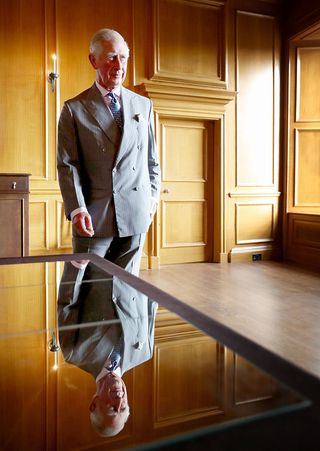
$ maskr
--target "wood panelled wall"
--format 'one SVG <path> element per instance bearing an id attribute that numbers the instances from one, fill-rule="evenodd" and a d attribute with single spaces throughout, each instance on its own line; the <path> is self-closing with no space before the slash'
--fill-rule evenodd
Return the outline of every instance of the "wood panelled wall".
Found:
<path id="1" fill-rule="evenodd" d="M 320 128 L 320 97 L 318 83 L 318 76 L 320 68 L 320 21 L 315 25 L 289 40 L 288 55 L 288 79 L 287 124 L 286 122 L 288 163 L 287 180 L 287 201 L 284 225 L 284 233 L 286 237 L 285 258 L 320 269 L 320 263 Z"/>
<path id="2" fill-rule="evenodd" d="M 210 261 L 233 261 L 251 258 L 253 252 L 268 257 L 278 253 L 279 169 L 279 33 L 277 19 L 277 10 L 274 2 L 246 1 L 153 1 L 153 10 L 148 2 L 141 0 L 135 3 L 136 23 L 141 17 L 142 11 L 149 13 L 149 26 L 142 31 L 137 42 L 136 57 L 142 64 L 136 67 L 135 82 L 154 102 L 157 120 L 161 131 L 168 118 L 175 121 L 181 117 L 189 119 L 200 118 L 212 127 L 208 130 L 207 157 L 203 162 L 210 162 L 204 175 L 207 196 L 198 194 L 197 203 L 203 201 L 207 216 L 203 215 L 204 231 L 197 240 L 194 235 L 179 245 L 174 243 L 175 249 L 166 260 L 162 256 L 169 253 L 165 221 L 171 204 L 175 213 L 179 212 L 178 203 L 185 205 L 196 199 L 183 195 L 166 174 L 166 148 L 173 152 L 180 147 L 176 132 L 166 146 L 160 140 L 160 154 L 164 164 L 163 191 L 158 219 L 158 253 L 161 263 L 182 262 L 179 258 L 188 246 L 202 246 L 203 251 L 201 255 Z M 185 218 L 196 224 L 185 208 L 181 207 L 182 223 L 186 224 Z M 197 147 L 193 146 L 185 155 L 197 155 Z M 150 52 L 145 46 L 152 36 L 153 44 Z M 200 261 L 199 255 L 194 253 L 192 261 Z M 187 193 L 189 189 L 180 182 L 179 186 Z M 198 208 L 197 217 L 202 216 Z"/>
<path id="3" fill-rule="evenodd" d="M 106 26 L 119 30 L 126 38 L 132 51 L 126 85 L 150 97 L 154 101 L 157 139 L 164 172 L 161 205 L 145 248 L 144 267 L 156 267 L 160 264 L 193 261 L 231 261 L 251 258 L 253 252 L 268 257 L 279 252 L 278 231 L 280 190 L 279 179 L 279 39 L 277 2 L 256 0 L 121 0 L 111 5 L 99 0 L 94 5 L 85 0 L 18 0 L 10 3 L 1 1 L 1 56 L 3 69 L 0 75 L 2 138 L 0 144 L 0 172 L 31 172 L 30 221 L 30 254 L 66 252 L 71 251 L 70 226 L 65 220 L 57 179 L 55 162 L 56 126 L 63 101 L 91 85 L 95 76 L 87 58 L 89 40 L 96 29 Z M 54 93 L 46 78 L 53 68 L 52 54 L 57 54 L 57 68 L 59 76 Z"/>
<path id="4" fill-rule="evenodd" d="M 278 253 L 278 216 L 280 192 L 279 187 L 279 42 L 277 18 L 270 12 L 255 11 L 240 7 L 235 12 L 235 87 L 237 94 L 235 105 L 235 131 L 234 152 L 229 152 L 230 169 L 234 167 L 234 175 L 230 178 L 231 172 L 227 167 L 227 178 L 230 215 L 229 219 L 234 229 L 234 237 L 230 236 L 232 244 L 231 251 L 231 260 L 242 258 L 244 253 L 250 254 L 259 253 L 264 258 Z"/>

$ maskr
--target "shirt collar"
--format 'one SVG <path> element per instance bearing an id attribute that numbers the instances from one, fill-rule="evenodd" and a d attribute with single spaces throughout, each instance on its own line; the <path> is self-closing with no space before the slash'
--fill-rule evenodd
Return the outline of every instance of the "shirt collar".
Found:
<path id="1" fill-rule="evenodd" d="M 102 86 L 96 81 L 95 82 L 96 86 L 100 92 L 103 97 L 104 97 L 111 91 L 109 91 Z M 122 88 L 118 87 L 112 91 L 113 93 L 119 97 L 120 97 L 121 89 Z"/>
<path id="2" fill-rule="evenodd" d="M 99 374 L 98 374 L 96 378 L 96 382 L 100 381 L 103 378 L 107 375 L 110 371 L 109 371 L 103 366 Z M 113 371 L 117 376 L 122 377 L 121 367 L 119 366 Z"/>

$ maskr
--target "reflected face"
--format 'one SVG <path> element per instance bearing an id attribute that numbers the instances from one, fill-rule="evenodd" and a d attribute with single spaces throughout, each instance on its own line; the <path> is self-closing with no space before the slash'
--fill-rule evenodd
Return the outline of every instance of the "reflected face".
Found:
<path id="1" fill-rule="evenodd" d="M 126 75 L 129 51 L 124 41 L 112 40 L 114 41 L 102 41 L 100 44 L 100 50 L 98 54 L 90 54 L 89 59 L 96 72 L 96 81 L 108 90 L 112 90 L 122 85 Z"/>
<path id="2" fill-rule="evenodd" d="M 109 426 L 116 427 L 126 422 L 129 415 L 129 410 L 126 387 L 122 379 L 114 373 L 108 373 L 104 378 L 100 380 L 97 388 L 97 392 L 92 401 L 90 408 L 91 411 L 98 409 L 99 413 L 104 419 L 104 424 Z"/>

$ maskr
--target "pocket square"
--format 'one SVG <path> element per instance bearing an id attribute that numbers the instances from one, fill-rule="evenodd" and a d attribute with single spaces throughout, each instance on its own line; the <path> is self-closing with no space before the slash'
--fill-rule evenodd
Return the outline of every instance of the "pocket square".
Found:
<path id="1" fill-rule="evenodd" d="M 144 121 L 144 118 L 142 114 L 140 113 L 136 113 L 134 117 L 137 122 L 141 122 Z"/>

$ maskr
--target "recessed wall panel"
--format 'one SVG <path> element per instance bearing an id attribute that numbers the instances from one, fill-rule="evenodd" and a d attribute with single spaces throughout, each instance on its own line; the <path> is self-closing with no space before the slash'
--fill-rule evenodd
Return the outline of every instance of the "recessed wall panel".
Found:
<path id="1" fill-rule="evenodd" d="M 183 0 L 154 0 L 155 20 L 155 64 L 153 78 L 182 79 L 193 80 L 197 82 L 221 82 L 224 78 L 224 55 L 225 51 L 224 45 L 224 18 L 223 5 L 212 4 L 198 0 L 193 1 Z"/>
<path id="2" fill-rule="evenodd" d="M 156 344 L 155 349 L 155 369 L 156 373 L 155 382 L 155 427 L 187 421 L 221 411 L 223 396 L 220 383 L 221 379 L 220 374 L 221 368 L 218 361 L 219 356 L 217 344 L 203 338 L 191 338 L 183 337 Z M 211 382 L 209 385 L 202 382 L 204 372 Z M 197 362 L 197 365 L 192 366 L 189 362 Z M 174 382 L 174 389 L 171 387 Z"/>
<path id="3" fill-rule="evenodd" d="M 306 246 L 320 249 L 320 221 L 316 219 L 313 219 L 309 216 L 302 216 L 301 218 L 293 217 L 291 226 L 292 230 L 292 240 L 293 244 L 301 246 Z"/>
<path id="4" fill-rule="evenodd" d="M 275 79 L 276 75 L 275 58 L 276 49 L 275 42 L 275 29 L 274 18 L 238 11 L 236 21 L 237 86 L 238 93 L 236 107 L 237 138 L 236 159 L 236 186 L 273 186 L 275 182 L 274 172 L 275 156 L 274 140 L 275 106 Z"/>
<path id="5" fill-rule="evenodd" d="M 66 219 L 64 209 L 63 202 L 58 200 L 56 204 L 57 212 L 57 245 L 59 249 L 67 249 L 72 247 L 72 223 Z"/>
<path id="6" fill-rule="evenodd" d="M 295 189 L 295 206 L 320 206 L 320 130 L 300 130 L 302 129 L 296 131 L 295 149 L 295 159 L 294 163 L 295 169 L 295 181 L 294 185 Z"/>
<path id="7" fill-rule="evenodd" d="M 296 117 L 297 121 L 320 121 L 320 95 L 319 84 L 320 62 L 320 47 L 305 47 L 297 49 L 297 62 L 296 66 L 297 70 L 296 78 L 297 88 Z"/>
<path id="8" fill-rule="evenodd" d="M 41 251 L 48 249 L 48 220 L 47 222 L 48 214 L 48 202 L 40 200 L 39 201 L 31 200 L 29 205 L 30 221 L 30 227 L 29 225 L 30 233 L 29 241 L 30 245 L 30 252 Z"/>
<path id="9" fill-rule="evenodd" d="M 289 214 L 288 220 L 287 239 L 288 244 L 286 257 L 300 264 L 306 265 L 318 270 L 320 269 L 320 215 L 304 214 L 299 213 L 297 214 Z"/>
<path id="10" fill-rule="evenodd" d="M 187 120 L 186 122 L 167 124 L 163 126 L 163 144 L 167 150 L 163 163 L 163 180 L 180 181 L 203 181 L 206 177 L 205 156 L 206 158 L 205 148 L 207 141 L 206 132 L 206 128 L 198 124 L 192 124 L 188 125 Z"/>
<path id="11" fill-rule="evenodd" d="M 41 0 L 31 0 L 27 2 L 21 0 L 13 2 L 0 1 L 0 64 L 1 68 L 0 75 L 1 99 L 0 120 L 1 124 L 0 161 L 1 172 L 13 172 L 30 173 L 32 179 L 44 179 L 46 175 L 46 160 L 45 115 L 46 110 L 45 99 L 46 82 L 45 77 L 45 23 L 44 8 L 45 2 Z"/>
<path id="12" fill-rule="evenodd" d="M 206 230 L 205 226 L 206 222 L 206 204 L 202 201 L 168 201 L 163 203 L 163 219 L 164 223 L 163 236 L 163 247 L 176 247 L 206 244 Z"/>
<path id="13" fill-rule="evenodd" d="M 245 404 L 262 401 L 273 396 L 277 387 L 273 379 L 267 376 L 266 374 L 259 371 L 251 364 L 240 356 L 236 355 L 234 357 L 234 397 L 233 401 L 235 405 Z"/>
<path id="14" fill-rule="evenodd" d="M 236 244 L 256 243 L 273 241 L 274 235 L 274 207 L 273 203 L 236 203 Z"/>
<path id="15" fill-rule="evenodd" d="M 29 265 L 30 264 L 19 265 L 19 270 L 17 270 L 17 265 L 0 266 L 1 299 L 0 308 L 0 333 L 3 337 L 6 334 L 22 333 L 28 330 L 41 330 L 45 328 L 45 306 L 47 289 L 46 284 L 46 265 L 41 263 Z"/>

